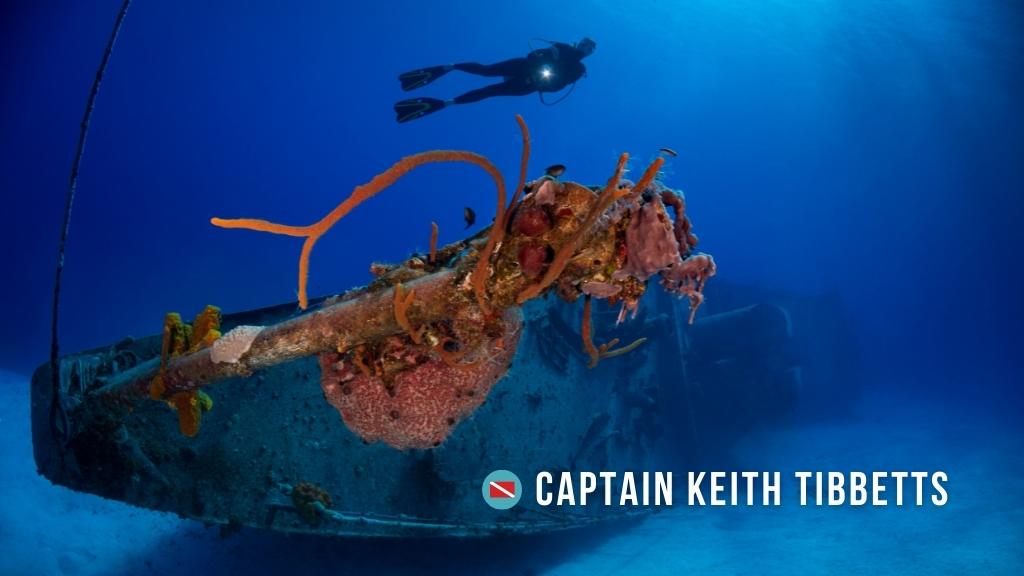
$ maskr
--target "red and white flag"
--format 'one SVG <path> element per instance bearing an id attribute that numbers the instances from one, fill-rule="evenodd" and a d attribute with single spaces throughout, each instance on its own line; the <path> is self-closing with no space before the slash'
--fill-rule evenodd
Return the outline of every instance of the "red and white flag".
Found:
<path id="1" fill-rule="evenodd" d="M 516 494 L 516 485 L 515 481 L 491 481 L 489 484 L 489 496 L 492 498 L 514 498 Z"/>

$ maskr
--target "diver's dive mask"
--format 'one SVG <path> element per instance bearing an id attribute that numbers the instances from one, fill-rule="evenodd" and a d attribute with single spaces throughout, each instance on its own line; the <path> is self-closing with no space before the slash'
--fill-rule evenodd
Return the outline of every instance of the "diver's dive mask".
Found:
<path id="1" fill-rule="evenodd" d="M 580 51 L 586 56 L 590 55 L 595 51 L 596 47 L 596 42 L 588 37 L 584 37 L 583 39 L 579 41 L 576 45 L 576 49 Z"/>

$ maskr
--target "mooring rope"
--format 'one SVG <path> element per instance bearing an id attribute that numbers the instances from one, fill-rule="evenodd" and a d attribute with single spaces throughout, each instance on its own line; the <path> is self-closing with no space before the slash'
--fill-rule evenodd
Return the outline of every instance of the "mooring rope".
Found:
<path id="1" fill-rule="evenodd" d="M 51 373 L 52 397 L 50 411 L 50 423 L 51 431 L 60 449 L 62 466 L 69 433 L 69 425 L 62 398 L 58 335 L 60 294 L 66 247 L 74 198 L 90 120 L 100 86 L 122 24 L 132 0 L 124 0 L 118 13 L 90 92 L 80 126 L 80 132 L 76 152 L 71 169 L 68 189 L 66 193 L 61 232 L 59 241 L 52 306 L 50 369 Z"/>

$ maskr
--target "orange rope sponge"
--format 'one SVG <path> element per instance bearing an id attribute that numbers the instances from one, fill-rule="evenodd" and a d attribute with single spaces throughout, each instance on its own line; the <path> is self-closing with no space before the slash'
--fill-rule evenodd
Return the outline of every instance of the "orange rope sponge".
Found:
<path id="1" fill-rule="evenodd" d="M 517 187 L 513 192 L 513 197 L 509 204 L 504 223 L 502 227 L 503 231 L 507 230 L 512 211 L 515 207 L 525 187 L 527 175 L 528 162 L 531 149 L 530 144 L 530 137 L 528 128 L 521 116 L 517 115 L 516 119 L 520 127 L 522 136 L 523 144 L 520 167 L 519 180 Z"/>
<path id="2" fill-rule="evenodd" d="M 499 195 L 496 215 L 485 248 L 481 253 L 476 266 L 470 277 L 470 282 L 476 295 L 481 310 L 485 313 L 489 313 L 489 307 L 486 303 L 485 283 L 488 276 L 488 270 L 490 266 L 490 256 L 503 239 L 507 225 L 506 218 L 508 211 L 505 206 L 504 190 L 502 189 Z M 520 177 L 514 197 L 513 202 L 518 198 L 519 192 L 525 185 L 527 163 L 530 149 L 529 132 L 524 120 L 519 114 L 515 116 L 520 128 L 523 142 L 523 150 L 521 158 Z"/>
<path id="3" fill-rule="evenodd" d="M 645 171 L 641 178 L 632 189 L 631 195 L 636 196 L 640 194 L 647 188 L 657 175 L 664 162 L 664 157 L 659 157 L 651 163 Z"/>
<path id="4" fill-rule="evenodd" d="M 625 347 L 610 349 L 618 343 L 618 339 L 614 339 L 608 343 L 601 346 L 600 355 L 602 359 L 615 357 L 629 352 L 637 348 L 648 340 L 646 337 L 641 337 Z"/>
<path id="5" fill-rule="evenodd" d="M 410 290 L 406 296 L 402 284 L 397 284 L 394 289 L 394 301 L 393 305 L 396 322 L 407 332 L 415 344 L 420 344 L 422 340 L 422 336 L 425 330 L 425 325 L 415 330 L 408 318 L 408 310 L 414 302 L 415 296 L 415 290 Z"/>
<path id="6" fill-rule="evenodd" d="M 393 184 L 403 176 L 415 168 L 426 164 L 446 162 L 463 162 L 477 165 L 486 171 L 494 180 L 497 190 L 498 222 L 503 222 L 506 198 L 504 181 L 500 171 L 485 157 L 468 151 L 439 150 L 420 153 L 402 159 L 364 185 L 355 188 L 351 194 L 328 214 L 316 223 L 306 226 L 290 226 L 257 219 L 231 219 L 211 218 L 211 224 L 224 228 L 239 228 L 305 238 L 299 260 L 298 298 L 300 308 L 306 309 L 308 305 L 307 289 L 310 253 L 317 240 L 355 207 Z M 493 251 L 495 240 L 493 235 L 484 251 L 487 256 Z"/>
<path id="7" fill-rule="evenodd" d="M 592 337 L 593 333 L 591 321 L 591 298 L 589 295 L 585 297 L 581 331 L 584 349 L 590 358 L 590 362 L 587 368 L 595 368 L 601 359 L 610 358 L 625 354 L 637 348 L 646 342 L 647 338 L 643 337 L 639 338 L 630 344 L 626 346 L 618 348 L 614 348 L 619 342 L 618 338 L 613 339 L 607 343 L 600 345 L 600 347 L 595 347 Z"/>
<path id="8" fill-rule="evenodd" d="M 596 366 L 600 358 L 599 352 L 593 343 L 592 337 L 591 316 L 591 298 L 589 295 L 585 297 L 582 321 L 581 332 L 584 350 L 590 358 L 589 368 Z"/>

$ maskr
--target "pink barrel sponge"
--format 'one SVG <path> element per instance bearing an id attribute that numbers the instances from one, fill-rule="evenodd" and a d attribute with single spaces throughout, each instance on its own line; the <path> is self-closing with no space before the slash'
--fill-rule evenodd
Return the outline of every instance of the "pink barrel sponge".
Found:
<path id="1" fill-rule="evenodd" d="M 660 275 L 662 286 L 667 290 L 689 300 L 691 324 L 697 310 L 703 301 L 703 288 L 707 279 L 715 275 L 717 266 L 709 254 L 693 252 L 698 240 L 691 230 L 690 222 L 685 212 L 685 200 L 683 196 L 656 181 L 634 201 L 625 235 L 626 261 L 623 267 L 614 273 L 613 279 L 633 277 L 644 282 L 655 274 Z M 674 219 L 669 217 L 666 206 L 672 207 Z"/>
<path id="2" fill-rule="evenodd" d="M 439 446 L 451 433 L 458 423 L 470 415 L 484 402 L 493 386 L 503 377 L 512 361 L 521 331 L 521 315 L 518 309 L 511 309 L 503 317 L 501 334 L 484 340 L 480 345 L 462 355 L 457 362 L 450 365 L 426 344 L 405 343 L 402 350 L 392 352 L 409 362 L 409 368 L 395 373 L 390 383 L 378 376 L 366 374 L 352 368 L 342 355 L 330 353 L 320 355 L 322 389 L 328 402 L 337 409 L 346 425 L 362 439 L 369 443 L 380 441 L 402 450 L 413 448 L 427 449 Z"/>

